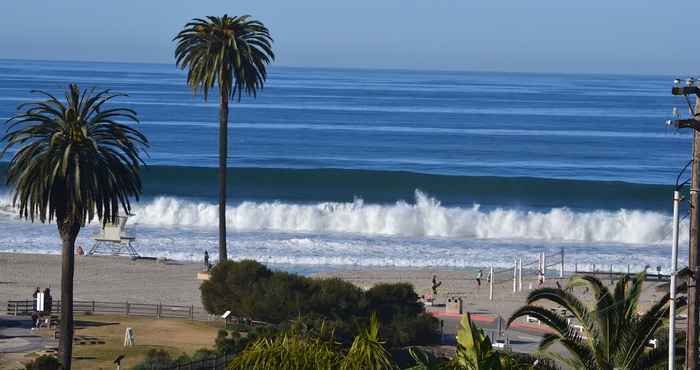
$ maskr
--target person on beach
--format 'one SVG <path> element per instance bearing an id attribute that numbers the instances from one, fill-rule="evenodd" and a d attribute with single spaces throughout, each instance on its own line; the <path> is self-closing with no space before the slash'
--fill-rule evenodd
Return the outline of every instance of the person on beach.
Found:
<path id="1" fill-rule="evenodd" d="M 78 256 L 82 256 L 84 255 L 84 251 L 82 247 L 82 246 L 78 245 L 80 246 L 77 246 L 76 251 L 76 255 Z"/>
<path id="2" fill-rule="evenodd" d="M 36 287 L 36 288 L 33 294 L 33 306 L 35 311 L 38 311 L 38 294 L 41 292 L 40 287 Z"/>
<path id="3" fill-rule="evenodd" d="M 481 284 L 481 280 L 483 276 L 483 271 L 480 269 L 477 274 L 476 279 L 477 284 L 477 288 L 480 288 Z"/>
<path id="4" fill-rule="evenodd" d="M 437 288 L 441 286 L 442 284 L 442 282 L 441 281 L 437 281 L 437 276 L 435 275 L 433 275 L 432 282 L 432 289 L 433 295 L 437 295 Z"/>
<path id="5" fill-rule="evenodd" d="M 542 271 L 538 271 L 538 288 L 542 287 L 544 284 L 544 273 Z"/>
<path id="6" fill-rule="evenodd" d="M 208 272 L 210 270 L 211 266 L 209 262 L 209 256 L 208 251 L 205 250 L 204 255 L 204 270 Z"/>
<path id="7" fill-rule="evenodd" d="M 44 310 L 43 310 L 46 314 L 50 316 L 52 309 L 52 298 L 50 290 L 51 289 L 47 287 L 44 291 Z"/>
<path id="8" fill-rule="evenodd" d="M 38 312 L 34 310 L 31 315 L 32 325 L 31 329 L 32 331 L 38 328 L 39 326 L 39 322 L 40 320 Z"/>

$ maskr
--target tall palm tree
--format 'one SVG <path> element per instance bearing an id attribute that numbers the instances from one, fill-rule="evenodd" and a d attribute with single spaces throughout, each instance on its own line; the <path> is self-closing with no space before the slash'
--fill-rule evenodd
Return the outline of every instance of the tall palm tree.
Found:
<path id="1" fill-rule="evenodd" d="M 18 106 L 18 113 L 7 121 L 7 133 L 2 140 L 6 142 L 0 157 L 12 148 L 16 150 L 10 161 L 7 172 L 7 184 L 14 189 L 13 206 L 17 207 L 21 218 L 43 222 L 56 222 L 62 243 L 60 350 L 63 369 L 71 369 L 73 334 L 73 301 L 74 245 L 81 228 L 96 217 L 103 222 L 113 222 L 122 208 L 128 213 L 130 209 L 130 197 L 138 198 L 142 188 L 139 169 L 143 162 L 139 155 L 148 144 L 146 137 L 135 129 L 119 121 L 139 122 L 135 111 L 122 108 L 106 108 L 106 103 L 119 95 L 108 91 L 82 90 L 75 84 L 70 84 L 63 103 L 51 94 L 39 91 L 46 99 Z"/>
<path id="2" fill-rule="evenodd" d="M 667 355 L 668 343 L 663 342 L 664 335 L 659 330 L 664 324 L 669 312 L 669 294 L 664 296 L 643 314 L 638 314 L 645 274 L 641 273 L 633 277 L 627 275 L 618 281 L 612 292 L 599 280 L 592 276 L 574 276 L 568 281 L 567 289 L 545 288 L 537 289 L 529 294 L 526 305 L 515 312 L 509 320 L 509 325 L 518 318 L 527 315 L 537 318 L 545 325 L 553 329 L 552 333 L 545 334 L 539 347 L 543 355 L 562 363 L 568 368 L 573 369 L 619 370 L 650 369 L 662 366 L 667 363 Z M 583 328 L 583 332 L 576 330 L 566 318 L 535 303 L 546 300 L 569 311 Z M 593 293 L 593 302 L 585 302 L 576 297 L 569 289 L 586 285 Z M 568 356 L 547 349 L 555 343 L 560 344 L 568 352 Z M 646 346 L 651 338 L 659 338 L 659 343 L 656 350 L 646 350 Z M 682 361 L 683 355 L 679 342 L 675 345 L 678 358 Z"/>
<path id="3" fill-rule="evenodd" d="M 269 31 L 261 22 L 251 19 L 249 15 L 231 17 L 225 15 L 221 17 L 210 16 L 205 19 L 197 18 L 186 24 L 184 28 L 173 40 L 177 42 L 175 53 L 176 63 L 179 68 L 188 70 L 187 83 L 195 93 L 201 88 L 207 101 L 210 88 L 218 84 L 220 101 L 219 114 L 219 261 L 227 261 L 226 226 L 226 177 L 227 165 L 229 99 L 232 95 L 240 100 L 243 94 L 256 96 L 258 90 L 263 88 L 267 75 L 266 66 L 274 60 L 274 54 L 271 45 L 273 41 Z"/>

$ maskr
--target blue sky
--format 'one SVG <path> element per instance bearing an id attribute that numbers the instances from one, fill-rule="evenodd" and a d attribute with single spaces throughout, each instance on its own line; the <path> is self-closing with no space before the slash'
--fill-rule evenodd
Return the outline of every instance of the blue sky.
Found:
<path id="1" fill-rule="evenodd" d="M 340 67 L 563 72 L 660 73 L 678 75 L 698 73 L 692 46 L 696 39 L 689 27 L 700 10 L 700 2 L 688 0 L 659 1 L 637 0 L 360 0 L 345 1 L 323 0 L 277 0 L 225 1 L 140 0 L 98 1 L 93 0 L 29 1 L 3 0 L 0 4 L 0 24 L 4 25 L 0 38 L 0 58 L 27 59 L 113 61 L 171 63 L 174 44 L 170 40 L 189 18 L 208 15 L 250 14 L 264 22 L 272 30 L 279 65 Z M 681 31 L 684 21 L 688 31 Z"/>

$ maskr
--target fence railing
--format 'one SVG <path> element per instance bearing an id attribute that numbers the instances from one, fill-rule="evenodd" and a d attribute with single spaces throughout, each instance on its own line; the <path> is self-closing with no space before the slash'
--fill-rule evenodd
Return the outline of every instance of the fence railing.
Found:
<path id="1" fill-rule="evenodd" d="M 149 370 L 221 370 L 225 369 L 229 362 L 234 358 L 234 354 L 224 354 L 222 355 L 216 355 L 215 357 L 211 357 L 184 363 L 178 363 L 174 365 L 165 367 L 153 366 Z"/>
<path id="2" fill-rule="evenodd" d="M 73 302 L 73 310 L 74 314 L 118 315 L 160 318 L 169 318 L 199 320 L 209 320 L 213 318 L 207 312 L 200 308 L 192 305 L 188 306 L 157 304 L 149 304 L 126 302 L 77 301 Z M 29 315 L 34 311 L 34 306 L 35 302 L 31 300 L 8 301 L 6 310 L 7 314 L 16 316 Z M 52 303 L 52 313 L 60 314 L 61 308 L 61 301 L 55 300 Z"/>

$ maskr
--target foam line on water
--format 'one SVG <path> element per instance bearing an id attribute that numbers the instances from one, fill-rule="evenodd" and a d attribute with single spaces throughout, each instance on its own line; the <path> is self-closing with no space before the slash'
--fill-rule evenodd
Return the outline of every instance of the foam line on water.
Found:
<path id="1" fill-rule="evenodd" d="M 445 207 L 438 200 L 416 190 L 415 203 L 400 201 L 393 204 L 367 204 L 361 199 L 346 203 L 330 202 L 311 204 L 297 204 L 277 202 L 245 202 L 228 208 L 227 225 L 234 230 L 329 233 L 345 233 L 405 237 L 419 237 L 497 239 L 525 239 L 530 240 L 647 244 L 670 242 L 671 220 L 669 216 L 657 212 L 632 210 L 577 212 L 567 208 L 554 208 L 547 211 L 534 211 L 499 208 L 484 211 L 477 203 L 471 207 Z M 217 223 L 217 204 L 191 201 L 173 197 L 159 197 L 135 208 L 136 216 L 130 221 L 138 225 L 158 227 L 215 227 Z M 683 223 L 682 235 L 687 234 L 687 223 Z"/>
<path id="2" fill-rule="evenodd" d="M 531 240 L 559 242 L 646 244 L 670 243 L 671 229 L 671 217 L 658 212 L 631 210 L 577 212 L 567 208 L 553 208 L 546 211 L 537 211 L 508 208 L 482 209 L 477 203 L 470 207 L 445 207 L 436 199 L 416 190 L 414 203 L 399 201 L 392 204 L 367 204 L 359 198 L 352 202 L 328 202 L 312 204 L 299 204 L 279 202 L 244 202 L 228 208 L 227 225 L 234 231 L 254 231 L 300 233 L 342 233 L 374 236 L 464 239 Z M 183 227 L 194 228 L 215 228 L 218 220 L 217 204 L 208 202 L 200 202 L 174 197 L 157 197 L 152 200 L 135 206 L 130 224 L 142 227 L 171 228 Z M 9 195 L 0 195 L 0 216 L 12 214 Z M 687 222 L 682 222 L 681 236 L 687 241 Z"/>

